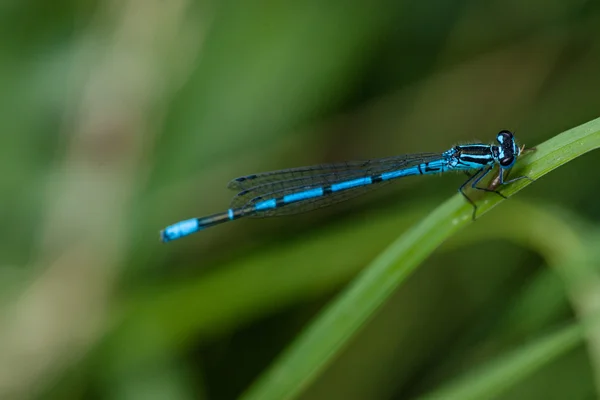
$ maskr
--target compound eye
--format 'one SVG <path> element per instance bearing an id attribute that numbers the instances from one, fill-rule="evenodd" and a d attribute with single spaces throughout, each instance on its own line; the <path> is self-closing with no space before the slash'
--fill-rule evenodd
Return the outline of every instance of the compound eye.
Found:
<path id="1" fill-rule="evenodd" d="M 508 168 L 512 166 L 513 165 L 515 161 L 515 157 L 505 157 L 499 160 L 499 162 L 500 166 L 504 168 Z"/>
<path id="2" fill-rule="evenodd" d="M 500 132 L 499 132 L 497 136 L 497 141 L 501 144 L 503 144 L 511 141 L 515 138 L 514 137 L 511 131 L 504 130 Z"/>

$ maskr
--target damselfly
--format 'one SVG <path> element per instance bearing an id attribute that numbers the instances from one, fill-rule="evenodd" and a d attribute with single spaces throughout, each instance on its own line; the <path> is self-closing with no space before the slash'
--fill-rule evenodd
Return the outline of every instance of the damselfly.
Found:
<path id="1" fill-rule="evenodd" d="M 228 188 L 239 192 L 233 199 L 227 211 L 208 216 L 181 221 L 167 227 L 161 231 L 161 238 L 163 242 L 174 240 L 212 226 L 244 217 L 269 217 L 295 214 L 312 210 L 350 199 L 399 178 L 408 176 L 436 174 L 451 171 L 463 171 L 470 177 L 460 186 L 459 191 L 473 207 L 472 219 L 476 218 L 477 204 L 463 191 L 468 184 L 474 189 L 495 193 L 505 198 L 496 188 L 523 178 L 532 180 L 525 176 L 505 180 L 508 172 L 524 149 L 516 144 L 513 133 L 504 129 L 496 135 L 497 145 L 479 144 L 458 145 L 442 153 L 425 153 L 395 156 L 387 158 L 319 165 L 274 171 L 240 177 L 229 182 Z M 481 187 L 477 184 L 491 172 L 495 164 L 499 164 L 499 174 L 492 187 Z"/>

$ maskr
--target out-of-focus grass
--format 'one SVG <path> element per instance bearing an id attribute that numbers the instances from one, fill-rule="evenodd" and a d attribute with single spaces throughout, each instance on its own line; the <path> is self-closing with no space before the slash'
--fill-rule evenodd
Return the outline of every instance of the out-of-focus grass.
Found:
<path id="1" fill-rule="evenodd" d="M 0 389 L 18 388 L 30 398 L 43 391 L 58 398 L 99 397 L 236 398 L 337 292 L 402 232 L 456 190 L 463 177 L 408 179 L 395 189 L 300 217 L 235 222 L 164 247 L 156 239 L 157 231 L 174 220 L 225 209 L 230 195 L 222 187 L 233 176 L 264 170 L 421 151 L 441 151 L 458 142 L 490 140 L 499 129 L 512 129 L 526 145 L 542 142 L 564 130 L 598 116 L 600 83 L 599 10 L 596 2 L 523 3 L 516 0 L 472 3 L 343 0 L 282 3 L 174 0 L 33 3 L 8 0 L 0 4 L 0 118 L 3 132 L 0 136 L 0 290 Z M 558 233 L 535 234 L 540 242 L 528 243 L 527 216 L 546 204 L 590 226 L 598 227 L 597 154 L 589 154 L 553 172 L 521 194 L 527 206 L 508 201 L 453 238 L 443 250 L 424 262 L 307 390 L 305 399 L 412 397 L 431 392 L 459 376 L 562 326 L 583 321 L 594 302 L 589 288 L 573 285 L 567 267 L 548 270 Z M 595 348 L 581 348 L 521 381 L 504 396 L 559 394 L 593 397 Z M 497 200 L 483 196 L 482 211 Z M 584 343 L 594 343 L 591 329 Z"/>
<path id="2" fill-rule="evenodd" d="M 496 397 L 501 394 L 508 392 L 508 396 L 517 396 L 520 381 L 561 358 L 586 340 L 585 346 L 596 371 L 600 360 L 598 352 L 598 330 L 600 326 L 600 310 L 596 299 L 600 290 L 600 278 L 597 268 L 599 262 L 597 241 L 598 237 L 597 233 L 587 225 L 588 229 L 579 231 L 577 244 L 573 243 L 577 248 L 564 252 L 565 241 L 558 239 L 555 247 L 543 252 L 555 260 L 550 264 L 559 271 L 567 285 L 574 305 L 582 322 L 564 327 L 541 338 L 537 338 L 531 343 L 480 368 L 471 370 L 463 377 L 421 398 L 452 398 L 471 399 Z M 555 230 L 549 228 L 559 228 L 559 237 L 564 240 L 564 233 L 569 231 L 570 227 L 547 226 L 546 232 Z M 588 389 L 580 388 L 572 390 L 571 395 L 583 396 L 592 395 Z M 578 222 L 579 228 L 585 228 L 581 221 L 571 221 Z M 597 371 L 594 376 L 597 385 L 599 377 Z M 549 254 L 557 252 L 556 257 Z M 530 210 L 532 214 L 537 210 Z M 569 217 L 563 213 L 562 217 Z M 554 210 L 560 214 L 560 210 Z"/>
<path id="3" fill-rule="evenodd" d="M 506 391 L 537 370 L 545 366 L 560 356 L 573 349 L 581 342 L 583 336 L 581 327 L 575 325 L 569 326 L 542 338 L 537 339 L 530 345 L 522 348 L 483 369 L 473 370 L 472 374 L 462 380 L 422 398 L 427 399 L 436 399 L 453 398 L 466 400 L 471 399 L 492 398 Z"/>

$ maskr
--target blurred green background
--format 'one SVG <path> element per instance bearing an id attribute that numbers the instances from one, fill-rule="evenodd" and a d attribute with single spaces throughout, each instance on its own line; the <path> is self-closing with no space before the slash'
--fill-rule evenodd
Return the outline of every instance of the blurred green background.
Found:
<path id="1" fill-rule="evenodd" d="M 0 182 L 0 398 L 236 399 L 360 270 L 409 227 L 454 193 L 465 177 L 457 175 L 411 179 L 334 207 L 286 218 L 239 220 L 163 246 L 158 240 L 158 230 L 179 220 L 226 210 L 231 195 L 225 184 L 236 176 L 272 169 L 424 151 L 442 151 L 459 142 L 492 141 L 499 129 L 514 130 L 521 143 L 532 146 L 600 114 L 600 4 L 595 1 L 415 1 L 367 0 L 241 1 L 138 0 L 81 2 L 65 0 L 51 2 L 4 0 L 0 6 L 0 144 L 2 175 Z M 512 350 L 580 317 L 581 299 L 559 271 L 548 266 L 544 235 L 554 240 L 565 232 L 542 229 L 533 239 L 509 240 L 526 227 L 529 211 L 539 207 L 571 229 L 591 234 L 600 228 L 598 156 L 592 152 L 551 173 L 462 232 L 423 265 L 302 395 L 301 399 L 406 399 L 432 392 Z M 598 398 L 598 379 L 589 342 L 584 342 L 499 394 L 497 398 Z"/>

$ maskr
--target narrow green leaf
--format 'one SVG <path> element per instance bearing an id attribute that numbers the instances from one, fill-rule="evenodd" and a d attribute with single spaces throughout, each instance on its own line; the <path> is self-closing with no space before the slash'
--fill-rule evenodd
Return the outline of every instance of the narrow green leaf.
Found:
<path id="1" fill-rule="evenodd" d="M 445 387 L 421 398 L 421 400 L 448 399 L 475 400 L 485 398 L 492 398 L 513 385 L 524 377 L 534 372 L 540 367 L 573 349 L 582 342 L 584 329 L 577 324 L 573 324 L 524 346 L 476 371 Z"/>

